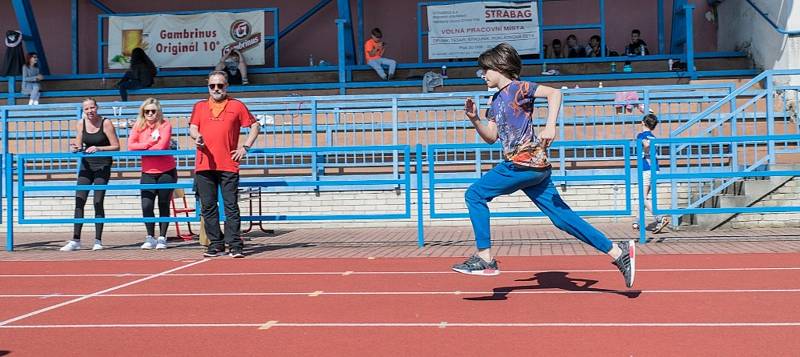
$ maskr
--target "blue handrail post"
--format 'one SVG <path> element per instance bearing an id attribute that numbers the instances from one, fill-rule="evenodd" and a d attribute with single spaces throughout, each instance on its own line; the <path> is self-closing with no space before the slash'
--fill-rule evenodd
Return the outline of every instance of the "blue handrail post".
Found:
<path id="1" fill-rule="evenodd" d="M 562 100 L 562 105 L 558 109 L 558 117 L 557 121 L 558 129 L 558 137 L 562 139 L 565 138 L 565 121 L 563 115 L 563 98 Z M 564 146 L 560 146 L 558 150 L 559 152 L 559 175 L 563 176 L 566 175 L 566 149 Z M 562 99 L 565 94 L 562 89 Z"/>
<path id="2" fill-rule="evenodd" d="M 665 31 L 664 8 L 664 0 L 657 0 L 657 11 L 658 41 L 658 48 L 659 54 L 665 54 Z"/>
<path id="3" fill-rule="evenodd" d="M 774 80 L 772 71 L 768 71 L 766 78 L 766 104 L 767 126 L 767 135 L 772 137 L 775 133 L 774 106 Z M 767 142 L 769 163 L 771 165 L 776 164 L 775 149 L 775 142 L 771 140 Z"/>
<path id="4" fill-rule="evenodd" d="M 398 121 L 398 98 L 394 97 L 392 100 L 392 145 L 398 145 L 399 138 L 398 135 L 399 122 Z M 393 167 L 392 167 L 394 179 L 399 179 L 398 156 L 398 151 L 394 149 L 393 154 Z M 400 184 L 396 185 L 396 189 L 400 189 Z"/>
<path id="5" fill-rule="evenodd" d="M 422 65 L 423 61 L 423 56 L 422 41 L 424 36 L 423 32 L 422 21 L 422 7 L 425 6 L 423 3 L 417 3 L 417 28 L 418 40 L 417 53 L 418 59 L 417 63 Z"/>
<path id="6" fill-rule="evenodd" d="M 603 58 L 607 57 L 606 44 L 606 35 L 605 4 L 605 0 L 599 0 L 599 9 L 600 31 L 601 42 L 600 45 L 601 57 Z M 540 27 L 541 29 L 541 22 Z M 543 1 L 538 1 L 541 2 Z"/>
<path id="7" fill-rule="evenodd" d="M 344 25 L 346 24 L 346 20 L 342 19 L 336 19 L 335 21 L 337 25 L 338 59 L 339 92 L 339 94 L 345 94 L 346 73 L 346 65 L 344 37 Z"/>
<path id="8" fill-rule="evenodd" d="M 425 242 L 424 237 L 424 229 L 423 222 L 424 224 L 423 209 L 423 174 L 422 170 L 423 164 L 423 148 L 422 144 L 416 144 L 416 170 L 417 192 L 417 221 L 418 243 L 418 247 L 423 247 Z"/>
<path id="9" fill-rule="evenodd" d="M 274 34 L 274 68 L 279 68 L 279 41 L 280 37 L 279 20 L 279 8 L 274 8 L 274 20 L 273 18 L 274 26 L 273 30 Z"/>
<path id="10" fill-rule="evenodd" d="M 698 78 L 697 73 L 695 66 L 694 56 L 693 23 L 692 13 L 695 6 L 691 4 L 686 4 L 688 5 L 684 5 L 684 9 L 686 32 L 686 38 L 685 45 L 687 68 L 691 79 L 694 80 Z"/>
<path id="11" fill-rule="evenodd" d="M 13 251 L 14 246 L 13 233 L 13 175 L 13 155 L 6 150 L 4 153 L 5 173 L 6 199 L 7 216 L 6 219 L 6 229 L 7 233 L 6 240 L 6 251 L 10 252 Z M 4 129 L 8 129 L 7 119 L 4 119 Z M 4 145 L 7 150 L 7 141 L 6 139 Z"/>
<path id="12" fill-rule="evenodd" d="M 318 104 L 316 99 L 311 99 L 311 145 L 314 149 L 319 147 L 318 140 Z M 319 181 L 319 176 L 320 172 L 319 161 L 320 156 L 319 152 L 314 152 L 311 157 L 312 161 L 312 179 L 315 181 Z M 315 191 L 319 191 L 321 186 L 315 186 Z"/>
<path id="13" fill-rule="evenodd" d="M 16 103 L 16 92 L 15 94 L 16 86 L 16 80 L 15 76 L 8 76 L 8 105 L 15 105 Z"/>
<path id="14" fill-rule="evenodd" d="M 642 244 L 646 243 L 646 237 L 645 232 L 646 228 L 645 223 L 645 205 L 644 207 L 645 192 L 643 184 L 644 180 L 643 175 L 643 168 L 642 164 L 643 160 L 643 144 L 641 140 L 637 140 L 636 143 L 637 165 L 637 179 L 638 201 L 638 207 L 639 239 L 639 243 Z"/>

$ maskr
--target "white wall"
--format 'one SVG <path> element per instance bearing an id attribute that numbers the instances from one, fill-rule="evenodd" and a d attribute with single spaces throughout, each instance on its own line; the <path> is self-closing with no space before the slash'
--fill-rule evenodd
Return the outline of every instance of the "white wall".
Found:
<path id="1" fill-rule="evenodd" d="M 790 37 L 779 33 L 744 0 L 726 0 L 718 6 L 717 20 L 719 25 L 718 34 L 718 47 L 720 51 L 743 51 L 749 54 L 760 69 L 793 69 L 800 68 L 800 37 Z M 781 28 L 789 31 L 800 30 L 800 5 L 794 4 L 794 0 L 752 0 L 761 10 L 767 13 L 769 18 Z M 794 77 L 791 84 L 800 84 L 800 79 Z"/>

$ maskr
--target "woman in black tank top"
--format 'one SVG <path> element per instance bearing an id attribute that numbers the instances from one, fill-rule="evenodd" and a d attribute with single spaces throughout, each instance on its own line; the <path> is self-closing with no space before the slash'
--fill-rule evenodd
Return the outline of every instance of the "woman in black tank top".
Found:
<path id="1" fill-rule="evenodd" d="M 92 154 L 98 151 L 116 151 L 120 149 L 119 141 L 112 123 L 97 113 L 97 105 L 94 99 L 89 98 L 82 101 L 83 115 L 77 126 L 76 140 L 71 144 L 72 152 L 82 151 L 86 154 Z M 77 185 L 107 185 L 110 178 L 112 157 L 85 157 L 81 159 Z M 93 197 L 95 213 L 95 218 L 104 218 L 104 202 L 105 190 L 95 190 Z M 72 251 L 80 249 L 80 239 L 82 224 L 77 222 L 74 226 L 73 238 L 60 251 Z M 88 190 L 77 190 L 76 195 L 75 218 L 84 218 L 84 205 L 88 197 Z M 101 242 L 103 223 L 96 223 L 95 241 L 92 250 L 98 250 L 103 249 Z"/>

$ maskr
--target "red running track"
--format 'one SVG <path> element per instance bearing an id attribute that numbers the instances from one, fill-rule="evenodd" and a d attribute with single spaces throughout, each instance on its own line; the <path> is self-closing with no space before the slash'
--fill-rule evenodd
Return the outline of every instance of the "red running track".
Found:
<path id="1" fill-rule="evenodd" d="M 459 258 L 369 259 L 278 259 L 165 261 L 0 262 L 0 351 L 10 351 L 12 356 L 163 355 L 177 356 L 218 355 L 387 355 L 391 354 L 444 355 L 460 354 L 665 356 L 670 355 L 791 355 L 800 349 L 800 309 L 795 308 L 800 295 L 800 254 L 710 255 L 640 255 L 635 289 L 625 289 L 620 273 L 602 256 L 501 258 L 502 275 L 495 277 L 470 277 L 450 272 L 447 268 Z"/>

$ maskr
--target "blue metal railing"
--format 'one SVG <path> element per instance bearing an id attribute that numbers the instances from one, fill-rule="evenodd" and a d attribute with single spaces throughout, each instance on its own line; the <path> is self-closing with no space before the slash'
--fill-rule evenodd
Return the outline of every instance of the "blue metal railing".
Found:
<path id="1" fill-rule="evenodd" d="M 714 185 L 714 181 L 741 182 L 748 178 L 758 178 L 778 176 L 800 176 L 800 170 L 771 170 L 767 165 L 771 161 L 761 156 L 766 148 L 777 143 L 788 143 L 800 149 L 800 133 L 791 135 L 763 135 L 708 137 L 661 138 L 650 140 L 649 157 L 657 157 L 663 147 L 673 148 L 678 145 L 702 146 L 727 145 L 742 151 L 752 149 L 754 165 L 746 167 L 730 165 L 708 166 L 693 166 L 689 161 L 676 164 L 673 158 L 669 167 L 659 167 L 651 164 L 650 171 L 651 178 L 650 195 L 654 215 L 670 215 L 677 217 L 688 214 L 755 213 L 784 212 L 800 212 L 800 206 L 716 207 L 700 207 L 706 200 L 693 200 L 692 196 L 707 195 L 715 196 L 723 190 L 718 186 L 708 194 L 702 191 L 692 190 L 691 186 L 701 183 Z M 670 209 L 659 208 L 658 180 L 668 181 L 671 187 Z M 639 212 L 640 242 L 645 243 L 645 208 L 640 198 Z M 643 158 L 642 142 L 640 140 L 637 144 L 637 161 L 641 162 Z M 637 168 L 638 182 L 643 182 L 643 170 L 641 164 Z M 686 189 L 685 198 L 681 199 L 677 196 L 678 186 Z M 639 197 L 644 197 L 644 186 L 638 185 Z M 760 170 L 754 170 L 753 166 L 759 166 Z M 673 220 L 674 226 L 679 223 Z"/>
<path id="2" fill-rule="evenodd" d="M 437 185 L 452 187 L 464 187 L 478 180 L 483 173 L 484 155 L 485 151 L 498 151 L 502 149 L 498 144 L 490 145 L 478 143 L 474 144 L 438 144 L 428 145 L 424 160 L 427 164 L 428 180 L 428 218 L 435 219 L 469 218 L 469 214 L 464 212 L 437 212 L 436 197 Z M 623 208 L 617 208 L 617 200 L 614 199 L 614 209 L 603 209 L 581 210 L 575 212 L 582 216 L 629 216 L 631 212 L 631 140 L 595 140 L 585 141 L 576 140 L 572 141 L 556 141 L 550 148 L 550 154 L 566 149 L 585 148 L 612 150 L 622 152 L 623 170 L 612 170 L 604 174 L 573 174 L 561 165 L 558 175 L 555 170 L 551 180 L 555 182 L 604 183 L 618 183 L 624 185 L 625 189 Z M 453 150 L 468 150 L 475 154 L 474 170 L 470 172 L 464 171 L 457 173 L 446 174 L 436 171 L 437 163 L 452 164 L 448 159 L 440 160 L 439 156 L 446 155 Z M 490 217 L 544 217 L 544 213 L 540 211 L 507 211 L 503 212 L 492 212 Z M 417 150 L 417 183 L 418 201 L 422 202 L 423 182 L 421 178 L 423 158 L 421 156 L 422 147 L 418 145 Z M 423 236 L 423 223 L 421 211 L 418 215 L 418 235 Z M 610 156 L 600 159 L 608 161 L 618 161 L 617 156 Z M 494 159 L 486 161 L 495 162 L 499 160 Z"/>
<path id="3" fill-rule="evenodd" d="M 768 14 L 762 10 L 755 4 L 750 0 L 745 0 L 753 9 L 755 11 L 765 20 L 769 23 L 772 28 L 778 33 L 790 36 L 795 36 L 800 35 L 800 30 L 787 30 L 784 28 L 778 26 L 773 20 L 769 18 Z"/>
<path id="4" fill-rule="evenodd" d="M 705 137 L 722 136 L 795 134 L 800 133 L 796 118 L 797 92 L 800 86 L 779 86 L 776 79 L 800 74 L 800 70 L 768 70 L 755 77 L 712 105 L 706 108 L 678 127 L 670 132 L 669 137 Z M 718 164 L 746 171 L 758 170 L 765 164 L 774 163 L 776 154 L 798 152 L 800 149 L 788 142 L 769 141 L 763 151 L 755 150 L 759 146 L 743 147 L 735 142 L 725 148 L 730 154 L 729 158 L 722 155 L 711 155 L 710 144 L 703 148 L 709 154 L 703 159 L 705 163 L 714 162 Z M 726 180 L 719 180 L 707 185 L 698 184 L 694 189 L 698 192 L 691 205 L 698 206 L 712 198 L 737 181 L 736 177 Z M 675 168 L 677 164 L 677 157 L 681 155 L 692 155 L 692 149 L 696 152 L 702 149 L 688 143 L 681 143 L 670 146 L 670 167 Z M 674 200 L 677 196 L 677 184 L 673 181 L 671 189 Z M 679 216 L 675 215 L 672 220 L 673 224 L 677 224 Z M 702 158 L 697 158 L 696 166 L 700 165 Z"/>
<path id="5" fill-rule="evenodd" d="M 14 246 L 13 231 L 13 210 L 17 210 L 17 224 L 62 224 L 85 223 L 133 223 L 156 222 L 199 222 L 199 211 L 192 217 L 147 218 L 139 217 L 71 218 L 27 218 L 25 211 L 25 192 L 47 192 L 89 190 L 127 190 L 192 188 L 192 182 L 181 182 L 173 184 L 122 184 L 88 185 L 63 184 L 59 185 L 45 184 L 26 184 L 26 162 L 44 159 L 60 159 L 78 162 L 85 157 L 108 157 L 117 158 L 172 155 L 193 155 L 194 151 L 185 150 L 175 151 L 160 151 L 100 152 L 92 154 L 70 153 L 45 153 L 12 155 L 6 153 L 6 183 L 9 188 L 6 196 L 8 209 L 6 250 L 12 251 Z M 365 180 L 351 180 L 326 177 L 309 176 L 304 179 L 273 178 L 269 179 L 241 181 L 238 187 L 337 187 L 356 186 L 360 188 L 386 186 L 402 188 L 404 195 L 404 210 L 399 213 L 376 213 L 372 212 L 359 214 L 352 213 L 346 214 L 289 215 L 281 214 L 240 216 L 243 221 L 352 220 L 411 219 L 411 154 L 409 145 L 395 145 L 393 146 L 356 146 L 325 148 L 253 148 L 249 153 L 256 154 L 307 153 L 316 155 L 333 152 L 384 152 L 390 155 L 394 154 L 394 161 L 387 165 L 397 164 L 401 159 L 402 171 L 395 172 L 390 179 L 378 174 L 370 174 Z M 17 178 L 17 201 L 14 207 L 12 184 L 14 174 Z"/>

